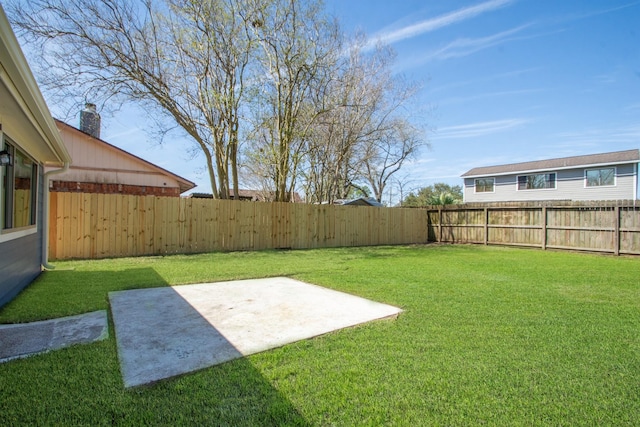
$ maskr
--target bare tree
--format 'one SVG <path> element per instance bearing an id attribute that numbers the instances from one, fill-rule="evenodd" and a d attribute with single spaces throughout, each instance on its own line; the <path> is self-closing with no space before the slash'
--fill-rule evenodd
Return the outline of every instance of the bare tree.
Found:
<path id="1" fill-rule="evenodd" d="M 379 200 L 388 181 L 423 143 L 420 132 L 405 116 L 405 108 L 416 92 L 416 86 L 406 85 L 392 73 L 393 51 L 383 46 L 364 51 L 367 41 L 361 36 L 345 47 L 338 25 L 325 14 L 320 0 L 80 0 L 10 0 L 9 16 L 33 46 L 42 46 L 43 60 L 38 73 L 48 94 L 54 94 L 54 101 L 134 102 L 146 108 L 163 133 L 176 126 L 189 135 L 206 160 L 213 195 L 218 198 L 239 197 L 240 140 L 245 139 L 244 164 L 267 192 L 272 192 L 276 201 L 289 201 L 297 187 L 304 187 L 308 201 L 331 201 L 353 193 L 372 194 Z"/>
<path id="2" fill-rule="evenodd" d="M 261 70 L 253 106 L 254 132 L 250 134 L 255 160 L 266 162 L 269 166 L 265 171 L 273 182 L 276 201 L 289 201 L 295 189 L 299 168 L 305 155 L 305 143 L 311 126 L 321 112 L 309 106 L 310 91 L 328 77 L 337 50 L 338 28 L 334 22 L 326 18 L 320 1 L 274 0 L 257 14 L 253 27 L 255 37 L 260 47 L 259 62 Z"/>
<path id="3" fill-rule="evenodd" d="M 190 136 L 205 157 L 214 197 L 227 198 L 230 193 L 230 175 L 235 189 L 239 185 L 237 168 L 239 113 L 244 92 L 244 78 L 250 59 L 252 43 L 246 30 L 248 22 L 253 22 L 253 14 L 246 1 L 226 0 L 168 0 L 164 2 L 149 0 L 33 0 L 29 2 L 11 1 L 8 9 L 10 17 L 26 39 L 36 46 L 42 46 L 42 62 L 37 73 L 45 89 L 59 102 L 94 100 L 100 103 L 134 101 L 148 110 L 161 113 Z M 164 131 L 173 126 L 159 120 Z"/>
<path id="4" fill-rule="evenodd" d="M 402 167 L 405 161 L 412 159 L 416 154 L 418 150 L 424 143 L 421 137 L 421 131 L 403 119 L 398 119 L 393 122 L 393 126 L 386 132 L 379 137 L 371 147 L 370 154 L 366 156 L 364 162 L 366 171 L 365 178 L 370 186 L 377 201 L 381 202 L 384 191 L 391 179 Z"/>
<path id="5" fill-rule="evenodd" d="M 409 175 L 405 174 L 399 177 L 397 173 L 391 180 L 395 185 L 391 186 L 396 189 L 398 194 L 398 202 L 394 205 L 398 207 L 403 207 L 406 194 L 411 192 L 413 189 L 415 184 L 413 184 L 411 179 Z M 393 200 L 390 196 L 389 206 L 393 205 Z"/>
<path id="6" fill-rule="evenodd" d="M 416 85 L 407 84 L 399 77 L 393 75 L 391 67 L 396 56 L 390 48 L 380 45 L 371 51 L 362 49 L 368 42 L 361 34 L 341 49 L 342 55 L 335 72 L 335 76 L 319 95 L 316 101 L 322 104 L 324 112 L 314 124 L 306 165 L 306 184 L 307 198 L 316 201 L 331 201 L 347 197 L 355 192 L 362 194 L 373 194 L 379 202 L 389 179 L 400 170 L 406 160 L 415 154 L 420 146 L 424 144 L 421 131 L 406 118 L 407 108 L 419 89 Z"/>

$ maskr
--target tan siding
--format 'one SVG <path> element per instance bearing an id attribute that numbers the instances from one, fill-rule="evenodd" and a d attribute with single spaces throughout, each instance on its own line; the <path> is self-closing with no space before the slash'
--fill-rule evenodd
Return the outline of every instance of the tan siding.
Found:
<path id="1" fill-rule="evenodd" d="M 72 159 L 72 163 L 68 171 L 55 176 L 55 180 L 74 182 L 88 182 L 174 188 L 178 188 L 179 184 L 177 180 L 154 169 L 138 159 L 108 145 L 96 143 L 94 139 L 87 135 L 63 125 L 58 125 L 62 138 Z"/>

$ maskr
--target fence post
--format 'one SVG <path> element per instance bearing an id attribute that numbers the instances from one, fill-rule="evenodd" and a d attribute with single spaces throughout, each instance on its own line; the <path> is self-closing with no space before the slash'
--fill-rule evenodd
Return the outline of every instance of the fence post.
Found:
<path id="1" fill-rule="evenodd" d="M 542 214 L 542 235 L 541 240 L 542 240 L 541 244 L 542 250 L 546 250 L 547 240 L 547 210 L 546 206 L 543 206 L 541 216 Z"/>
<path id="2" fill-rule="evenodd" d="M 438 225 L 438 242 L 440 243 L 442 240 L 442 220 L 443 218 L 442 213 L 442 209 L 440 206 L 438 209 L 439 216 Z"/>
<path id="3" fill-rule="evenodd" d="M 488 245 L 488 230 L 489 214 L 489 210 L 486 206 L 484 209 L 484 245 Z"/>
<path id="4" fill-rule="evenodd" d="M 619 205 L 614 206 L 615 222 L 614 229 L 615 227 L 614 236 L 614 254 L 617 256 L 621 255 L 620 254 L 620 210 Z"/>

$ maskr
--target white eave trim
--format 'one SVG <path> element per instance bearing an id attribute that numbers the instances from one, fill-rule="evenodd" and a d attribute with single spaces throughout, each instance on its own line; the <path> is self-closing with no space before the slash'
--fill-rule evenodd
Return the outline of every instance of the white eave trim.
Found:
<path id="1" fill-rule="evenodd" d="M 49 110 L 23 53 L 3 9 L 0 4 L 0 35 L 2 42 L 0 46 L 0 50 L 6 50 L 9 57 L 7 62 L 3 61 L 3 66 L 0 71 L 2 79 L 18 101 L 24 113 L 32 123 L 53 155 L 56 159 L 46 159 L 45 163 L 56 163 L 61 165 L 72 160 L 63 142 Z"/>

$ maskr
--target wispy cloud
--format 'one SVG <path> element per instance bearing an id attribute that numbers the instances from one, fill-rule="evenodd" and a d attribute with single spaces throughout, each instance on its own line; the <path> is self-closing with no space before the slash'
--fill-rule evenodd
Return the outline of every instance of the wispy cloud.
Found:
<path id="1" fill-rule="evenodd" d="M 432 93 L 468 86 L 475 86 L 496 80 L 503 81 L 512 77 L 521 77 L 526 74 L 530 74 L 535 72 L 539 72 L 545 68 L 545 67 L 539 66 L 509 71 L 502 73 L 492 74 L 480 77 L 462 81 L 457 81 L 434 87 L 429 90 Z"/>
<path id="2" fill-rule="evenodd" d="M 399 28 L 392 31 L 382 32 L 375 35 L 372 38 L 371 46 L 378 42 L 390 44 L 403 40 L 411 38 L 460 22 L 503 7 L 513 2 L 515 0 L 491 0 L 479 4 L 461 9 L 433 18 Z"/>
<path id="3" fill-rule="evenodd" d="M 622 109 L 622 110 L 627 112 L 631 111 L 633 112 L 639 110 L 640 110 L 640 103 L 636 103 L 627 106 Z"/>
<path id="4" fill-rule="evenodd" d="M 405 196 L 410 192 L 415 191 L 434 182 L 449 182 L 453 185 L 460 185 L 460 175 L 467 170 L 457 162 L 449 162 L 442 158 L 430 157 L 428 162 L 412 164 L 407 170 L 411 179 L 406 187 L 404 188 Z"/>
<path id="5" fill-rule="evenodd" d="M 633 2 L 604 9 L 594 10 L 568 15 L 556 19 L 557 22 L 562 23 L 571 22 L 589 18 L 621 10 L 640 5 L 640 1 L 633 1 Z"/>
<path id="6" fill-rule="evenodd" d="M 462 38 L 449 43 L 438 49 L 426 52 L 414 57 L 407 61 L 398 68 L 402 70 L 421 66 L 430 61 L 464 57 L 489 48 L 512 41 L 519 41 L 533 39 L 559 33 L 565 31 L 563 29 L 527 34 L 517 34 L 522 31 L 538 24 L 532 22 L 488 36 L 477 38 Z"/>
<path id="7" fill-rule="evenodd" d="M 615 84 L 626 80 L 630 77 L 629 74 L 633 72 L 626 66 L 618 65 L 607 71 L 600 74 L 594 76 L 593 79 L 597 84 L 608 85 Z"/>
<path id="8" fill-rule="evenodd" d="M 474 101 L 491 98 L 511 96 L 520 96 L 535 93 L 539 93 L 545 91 L 545 89 L 514 89 L 516 90 L 511 90 L 488 92 L 474 95 L 455 97 L 450 97 L 438 102 L 438 106 L 464 103 L 465 104 Z"/>
<path id="9" fill-rule="evenodd" d="M 448 44 L 429 55 L 433 59 L 445 59 L 466 56 L 471 54 L 503 43 L 507 41 L 512 40 L 514 35 L 529 27 L 532 24 L 526 24 L 485 37 L 475 38 L 464 38 L 458 39 Z"/>
<path id="10" fill-rule="evenodd" d="M 110 134 L 108 132 L 107 134 L 103 136 L 103 139 L 107 141 L 113 141 L 117 140 L 121 138 L 128 137 L 132 135 L 139 134 L 143 131 L 140 127 L 131 127 L 133 128 L 126 129 L 122 131 Z"/>
<path id="11" fill-rule="evenodd" d="M 434 134 L 434 139 L 472 138 L 504 131 L 521 126 L 532 121 L 530 119 L 518 118 L 500 120 L 479 122 L 462 125 L 446 127 L 440 129 Z"/>
<path id="12" fill-rule="evenodd" d="M 599 83 L 607 85 L 610 84 L 614 84 L 618 82 L 618 73 L 614 71 L 615 72 L 605 73 L 595 76 L 594 80 Z"/>
<path id="13" fill-rule="evenodd" d="M 559 144 L 579 144 L 589 146 L 605 145 L 609 146 L 613 144 L 631 144 L 637 147 L 637 141 L 640 140 L 640 125 L 626 125 L 624 126 L 609 128 L 595 128 L 574 132 L 563 132 L 552 136 L 554 140 L 557 140 Z"/>

